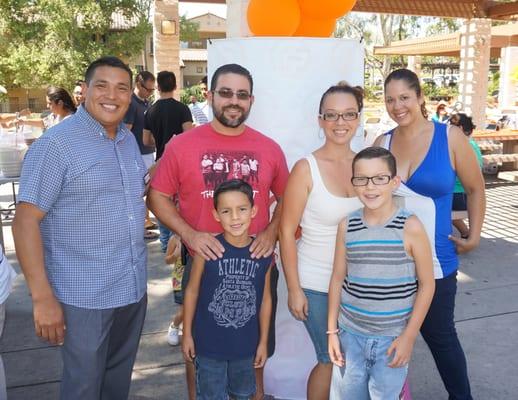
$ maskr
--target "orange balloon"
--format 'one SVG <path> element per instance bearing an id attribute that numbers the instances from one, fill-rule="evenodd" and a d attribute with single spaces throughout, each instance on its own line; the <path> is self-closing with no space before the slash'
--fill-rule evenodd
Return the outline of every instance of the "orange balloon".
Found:
<path id="1" fill-rule="evenodd" d="M 351 11 L 357 0 L 298 0 L 302 14 L 311 18 L 318 19 L 326 19 L 328 20 L 332 18 L 336 19 Z"/>
<path id="2" fill-rule="evenodd" d="M 300 18 L 300 9 L 297 0 L 251 0 L 248 6 L 247 15 L 248 24 L 251 32 L 257 36 L 291 36 L 297 28 Z"/>
<path id="3" fill-rule="evenodd" d="M 333 32 L 335 28 L 336 23 L 336 19 L 334 18 L 323 20 L 325 19 L 316 19 L 310 18 L 302 14 L 299 25 L 293 36 L 316 37 L 330 37 Z"/>

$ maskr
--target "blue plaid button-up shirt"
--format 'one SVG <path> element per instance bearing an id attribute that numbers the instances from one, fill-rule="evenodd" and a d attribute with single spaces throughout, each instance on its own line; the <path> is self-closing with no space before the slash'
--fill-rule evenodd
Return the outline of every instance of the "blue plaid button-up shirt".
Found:
<path id="1" fill-rule="evenodd" d="M 59 301 L 78 307 L 94 309 L 115 308 L 139 301 L 145 293 L 147 276 L 147 251 L 144 239 L 144 227 L 145 207 L 143 199 L 147 172 L 134 136 L 123 124 L 119 125 L 115 139 L 110 139 L 103 127 L 81 106 L 75 114 L 49 130 L 30 147 L 24 161 L 17 201 L 31 203 L 46 213 L 40 225 L 44 249 L 46 271 L 50 282 Z"/>

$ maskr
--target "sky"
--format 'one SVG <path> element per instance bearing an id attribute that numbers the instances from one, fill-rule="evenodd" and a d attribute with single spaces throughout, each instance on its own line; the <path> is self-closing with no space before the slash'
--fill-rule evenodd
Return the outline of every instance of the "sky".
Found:
<path id="1" fill-rule="evenodd" d="M 217 15 L 221 17 L 226 18 L 226 4 L 218 4 L 196 3 L 189 3 L 179 2 L 179 13 L 181 16 L 185 15 L 189 18 L 204 14 L 208 12 Z"/>

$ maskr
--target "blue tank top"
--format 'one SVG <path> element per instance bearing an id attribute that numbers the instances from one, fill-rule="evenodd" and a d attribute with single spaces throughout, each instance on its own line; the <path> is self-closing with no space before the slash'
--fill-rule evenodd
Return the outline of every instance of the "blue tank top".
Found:
<path id="1" fill-rule="evenodd" d="M 431 144 L 423 161 L 404 184 L 418 194 L 431 198 L 435 207 L 435 252 L 443 273 L 444 278 L 456 271 L 458 267 L 458 259 L 454 243 L 447 238 L 452 232 L 451 210 L 456 173 L 451 164 L 448 148 L 447 125 L 440 123 L 434 122 L 434 131 Z M 390 136 L 389 151 L 391 146 L 393 130 L 385 134 Z"/>
<path id="2" fill-rule="evenodd" d="M 224 256 L 217 260 L 206 261 L 201 281 L 193 328 L 193 335 L 196 353 L 206 357 L 221 360 L 241 359 L 254 356 L 259 340 L 259 314 L 262 301 L 266 274 L 272 261 L 272 257 L 256 259 L 251 259 L 250 246 L 239 248 L 230 245 L 220 233 L 217 237 L 225 248 Z"/>

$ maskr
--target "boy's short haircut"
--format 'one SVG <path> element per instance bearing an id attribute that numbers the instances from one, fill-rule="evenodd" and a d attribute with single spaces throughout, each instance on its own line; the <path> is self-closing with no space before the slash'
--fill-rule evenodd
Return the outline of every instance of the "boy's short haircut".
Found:
<path id="1" fill-rule="evenodd" d="M 255 205 L 254 204 L 253 194 L 253 190 L 251 186 L 246 182 L 240 179 L 234 179 L 223 182 L 217 186 L 214 192 L 213 198 L 214 204 L 214 208 L 217 209 L 218 201 L 219 196 L 224 193 L 229 192 L 240 192 L 246 195 L 250 202 L 251 206 Z"/>
<path id="2" fill-rule="evenodd" d="M 367 147 L 356 154 L 353 160 L 352 166 L 353 174 L 354 175 L 355 164 L 362 159 L 372 159 L 379 158 L 383 160 L 387 165 L 390 171 L 391 177 L 395 177 L 397 174 L 396 160 L 392 153 L 388 150 L 382 147 Z"/>

